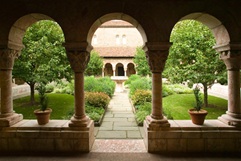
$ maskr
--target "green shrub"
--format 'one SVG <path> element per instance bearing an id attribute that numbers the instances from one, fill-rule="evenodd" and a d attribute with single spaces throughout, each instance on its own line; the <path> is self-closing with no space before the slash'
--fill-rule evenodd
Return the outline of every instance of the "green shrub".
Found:
<path id="1" fill-rule="evenodd" d="M 134 94 L 133 94 L 131 98 L 134 105 L 134 106 L 144 104 L 146 102 L 151 102 L 152 100 L 152 94 L 150 90 L 143 90 L 137 89 L 139 90 L 136 90 Z"/>
<path id="2" fill-rule="evenodd" d="M 102 108 L 97 108 L 92 106 L 88 106 L 88 105 L 85 107 L 86 113 L 90 118 L 96 122 L 100 120 L 101 116 L 104 114 L 105 110 Z"/>
<path id="3" fill-rule="evenodd" d="M 85 77 L 85 81 L 84 90 L 88 92 L 101 92 L 106 94 L 110 97 L 112 97 L 114 93 L 115 87 L 115 82 L 110 79 L 110 77 L 98 78 L 96 78 L 92 76 L 88 77 Z"/>
<path id="4" fill-rule="evenodd" d="M 124 84 L 126 85 L 130 85 L 131 83 L 132 82 L 136 80 L 141 78 L 141 76 L 139 75 L 134 74 L 132 75 L 127 79 L 129 80 L 126 80 Z"/>
<path id="5" fill-rule="evenodd" d="M 142 77 L 142 78 L 132 81 L 130 85 L 129 84 L 130 90 L 130 96 L 132 96 L 135 92 L 136 90 L 140 89 L 147 90 L 151 90 L 152 85 L 151 80 L 150 78 Z"/>
<path id="6" fill-rule="evenodd" d="M 152 104 L 149 102 L 147 102 L 142 105 L 138 106 L 138 109 L 135 115 L 137 123 L 139 124 L 143 123 L 144 119 L 145 121 L 146 116 L 150 115 L 151 114 Z"/>
<path id="7" fill-rule="evenodd" d="M 50 93 L 54 91 L 54 85 L 52 84 L 48 84 L 44 87 L 46 88 L 46 93 Z"/>
<path id="8" fill-rule="evenodd" d="M 98 92 L 85 92 L 85 101 L 86 105 L 93 106 L 99 108 L 106 108 L 108 106 L 110 99 L 110 97 L 104 93 Z"/>

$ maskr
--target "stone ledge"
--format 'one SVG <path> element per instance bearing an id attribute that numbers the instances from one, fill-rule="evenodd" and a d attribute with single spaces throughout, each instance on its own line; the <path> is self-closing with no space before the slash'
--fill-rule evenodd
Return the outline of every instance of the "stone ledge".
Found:
<path id="1" fill-rule="evenodd" d="M 240 145 L 241 147 L 241 128 L 236 127 L 227 125 L 218 120 L 206 120 L 203 126 L 193 124 L 190 120 L 169 120 L 171 127 L 165 127 L 161 128 L 156 131 L 147 129 L 148 124 L 144 122 L 144 142 L 149 152 L 206 152 L 241 152 Z"/>
<path id="2" fill-rule="evenodd" d="M 10 151 L 44 151 L 49 152 L 53 151 L 70 152 L 76 151 L 81 152 L 89 152 L 91 149 L 95 139 L 94 136 L 94 123 L 95 122 L 91 121 L 88 127 L 82 128 L 84 127 L 77 127 L 73 128 L 68 126 L 69 120 L 51 120 L 48 124 L 44 125 L 38 125 L 37 120 L 23 120 L 16 124 L 11 127 L 6 127 L 0 128 L 0 152 L 3 151 L 5 152 Z"/>

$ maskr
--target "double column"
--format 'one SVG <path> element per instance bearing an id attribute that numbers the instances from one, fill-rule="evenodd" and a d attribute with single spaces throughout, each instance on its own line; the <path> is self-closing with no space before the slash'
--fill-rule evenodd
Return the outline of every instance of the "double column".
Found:
<path id="1" fill-rule="evenodd" d="M 218 119 L 221 120 L 221 121 L 229 125 L 236 126 L 241 126 L 241 111 L 240 86 L 240 77 L 241 57 L 241 43 L 239 44 L 231 44 L 220 46 L 216 46 L 215 49 L 219 52 L 221 53 L 220 57 L 224 62 L 226 66 L 228 74 L 228 111 Z"/>
<path id="2" fill-rule="evenodd" d="M 152 74 L 152 110 L 151 115 L 146 117 L 146 122 L 148 125 L 148 127 L 154 130 L 159 128 L 160 127 L 169 127 L 170 125 L 167 119 L 163 116 L 162 97 L 162 73 L 168 56 L 169 50 L 171 43 L 167 42 L 157 42 L 155 43 L 147 43 L 144 49 L 146 50 L 146 55 Z"/>
<path id="3" fill-rule="evenodd" d="M 17 56 L 19 55 L 19 51 L 10 49 L 1 49 L 0 52 L 0 79 L 1 97 L 0 116 L 0 126 L 10 126 L 22 120 L 23 118 L 24 117 L 20 114 L 16 114 L 13 110 L 13 106 L 12 89 L 12 70 L 14 65 L 14 61 Z"/>
<path id="4" fill-rule="evenodd" d="M 86 68 L 90 58 L 90 48 L 89 50 L 87 45 L 86 47 L 81 44 L 77 44 L 75 45 L 71 44 L 67 44 L 65 45 L 68 59 L 70 63 L 71 67 L 74 72 L 74 88 L 75 108 L 75 112 L 73 117 L 72 115 L 71 121 L 69 124 L 70 127 L 87 127 L 91 121 L 89 117 L 85 114 L 85 109 L 84 90 L 84 72 Z"/>

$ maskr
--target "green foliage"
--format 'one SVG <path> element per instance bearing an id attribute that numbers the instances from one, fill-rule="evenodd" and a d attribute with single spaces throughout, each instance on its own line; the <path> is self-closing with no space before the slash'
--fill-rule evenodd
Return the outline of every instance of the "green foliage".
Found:
<path id="1" fill-rule="evenodd" d="M 104 93 L 98 92 L 85 92 L 85 101 L 86 105 L 93 106 L 98 108 L 102 108 L 105 109 L 108 105 L 110 101 L 110 97 Z"/>
<path id="2" fill-rule="evenodd" d="M 13 72 L 13 78 L 19 78 L 23 80 L 30 85 L 31 88 L 34 88 L 34 84 L 42 82 L 46 84 L 55 80 L 63 78 L 69 78 L 71 75 L 71 69 L 68 61 L 66 55 L 65 49 L 62 45 L 64 41 L 64 36 L 62 31 L 58 24 L 54 22 L 46 20 L 47 21 L 40 21 L 34 24 L 28 28 L 23 39 L 23 45 L 26 47 L 22 49 L 20 57 L 15 61 Z M 34 93 L 31 94 L 34 96 Z"/>
<path id="3" fill-rule="evenodd" d="M 46 93 L 50 93 L 54 91 L 54 85 L 52 84 L 48 84 L 44 87 L 46 87 Z"/>
<path id="4" fill-rule="evenodd" d="M 131 83 L 132 82 L 136 80 L 141 78 L 141 76 L 139 75 L 134 74 L 132 75 L 127 79 L 129 80 L 126 80 L 124 84 L 126 85 L 130 85 Z"/>
<path id="5" fill-rule="evenodd" d="M 135 91 L 134 96 L 133 94 L 131 98 L 134 105 L 135 106 L 144 104 L 146 102 L 151 102 L 152 100 L 152 94 L 150 90 L 139 90 L 139 89 Z"/>
<path id="6" fill-rule="evenodd" d="M 195 98 L 195 106 L 194 106 L 196 110 L 196 111 L 200 111 L 203 105 L 202 99 L 201 96 L 200 89 L 197 87 L 196 86 L 193 90 Z"/>
<path id="7" fill-rule="evenodd" d="M 137 79 L 131 82 L 130 86 L 129 84 L 130 92 L 130 96 L 132 96 L 135 92 L 136 90 L 140 89 L 147 90 L 151 90 L 152 86 L 151 80 L 150 78 L 142 77 L 139 79 Z"/>
<path id="8" fill-rule="evenodd" d="M 139 106 L 137 112 L 135 114 L 136 120 L 138 124 L 144 123 L 142 122 L 145 120 L 146 116 L 150 115 L 151 113 L 152 106 L 150 102 L 148 102 L 144 103 L 145 104 Z"/>
<path id="9" fill-rule="evenodd" d="M 39 96 L 40 109 L 43 111 L 45 111 L 47 109 L 48 105 L 48 98 L 46 94 L 46 88 L 45 84 L 41 83 L 40 83 L 37 88 Z"/>
<path id="10" fill-rule="evenodd" d="M 103 60 L 96 51 L 91 51 L 90 56 L 90 61 L 88 63 L 87 67 L 85 71 L 85 75 L 89 76 L 94 75 L 92 76 L 97 76 L 101 75 L 102 71 L 103 64 Z"/>
<path id="11" fill-rule="evenodd" d="M 85 110 L 86 108 L 86 113 L 90 118 L 96 122 L 98 122 L 103 114 L 104 114 L 105 110 L 102 108 L 98 108 L 91 106 L 86 106 Z"/>
<path id="12" fill-rule="evenodd" d="M 151 72 L 146 58 L 145 51 L 139 47 L 137 49 L 136 47 L 136 52 L 135 56 L 133 60 L 136 65 L 136 70 L 138 74 L 139 75 L 144 76 L 151 75 Z"/>
<path id="13" fill-rule="evenodd" d="M 88 92 L 101 92 L 105 93 L 110 97 L 112 97 L 114 93 L 115 87 L 115 82 L 110 79 L 110 77 L 98 78 L 96 78 L 92 76 L 88 77 L 85 77 L 85 79 L 84 90 Z"/>
<path id="14" fill-rule="evenodd" d="M 209 28 L 196 21 L 192 20 L 186 20 L 180 22 L 176 24 L 171 35 L 171 41 L 173 44 L 170 50 L 167 62 L 166 62 L 164 74 L 172 83 L 181 83 L 185 81 L 189 81 L 191 83 L 201 83 L 205 85 L 209 86 L 213 84 L 215 80 L 222 80 L 222 83 L 224 83 L 226 78 L 225 79 L 223 73 L 227 70 L 224 64 L 219 58 L 219 54 L 212 48 L 215 44 L 215 40 L 213 35 L 209 29 Z"/>
<path id="15" fill-rule="evenodd" d="M 192 89 L 189 88 L 183 85 L 179 84 L 171 84 L 169 85 L 163 84 L 162 92 L 162 96 L 164 97 L 174 94 L 189 94 L 193 92 Z"/>

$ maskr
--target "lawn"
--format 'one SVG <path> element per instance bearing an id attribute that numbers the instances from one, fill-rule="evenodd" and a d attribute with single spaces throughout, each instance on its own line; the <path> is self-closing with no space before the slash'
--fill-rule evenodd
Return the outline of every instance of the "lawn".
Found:
<path id="1" fill-rule="evenodd" d="M 190 119 L 190 117 L 187 111 L 189 110 L 187 109 L 193 108 L 194 104 L 194 95 L 192 94 L 175 94 L 167 97 L 163 98 L 163 107 L 165 112 L 173 117 L 173 119 L 178 120 L 185 120 Z M 208 116 L 207 114 L 206 119 L 216 119 L 227 111 L 227 100 L 219 98 L 213 96 L 209 96 L 208 100 L 209 100 L 210 107 L 206 107 L 202 108 L 208 111 Z"/>
<path id="2" fill-rule="evenodd" d="M 188 109 L 192 108 L 194 104 L 194 95 L 192 94 L 174 94 L 163 98 L 163 107 L 165 112 L 171 114 L 172 118 L 176 120 L 183 120 L 190 119 L 190 117 L 188 113 Z M 56 94 L 50 93 L 52 94 L 48 94 L 49 100 L 49 106 L 53 111 L 51 115 L 51 119 L 69 119 L 69 117 L 73 115 L 72 114 L 74 109 L 74 98 L 72 95 L 64 94 Z M 214 106 L 210 107 L 205 107 L 204 109 L 208 111 L 209 113 L 206 118 L 207 119 L 216 119 L 227 111 L 227 100 L 211 96 L 209 96 L 209 104 L 211 104 Z M 23 98 L 17 99 L 13 101 L 14 105 L 14 110 L 18 113 L 24 114 L 23 115 L 25 120 L 26 119 L 35 119 L 35 117 L 33 113 L 34 110 L 38 108 L 38 105 L 32 106 L 31 107 L 28 103 L 29 101 L 29 97 L 25 97 Z M 36 100 L 38 100 L 38 96 L 36 94 Z"/>
<path id="3" fill-rule="evenodd" d="M 73 111 L 74 107 L 74 98 L 72 95 L 64 94 L 48 94 L 49 103 L 49 107 L 54 111 L 51 114 L 51 119 L 68 119 L 69 117 L 69 113 L 71 113 Z M 14 109 L 15 112 L 23 114 L 25 120 L 26 119 L 36 119 L 33 112 L 34 110 L 39 108 L 38 105 L 30 106 L 29 103 L 29 96 L 21 98 L 20 98 L 13 101 L 13 105 Z M 36 95 L 36 100 L 38 100 L 38 95 Z"/>

